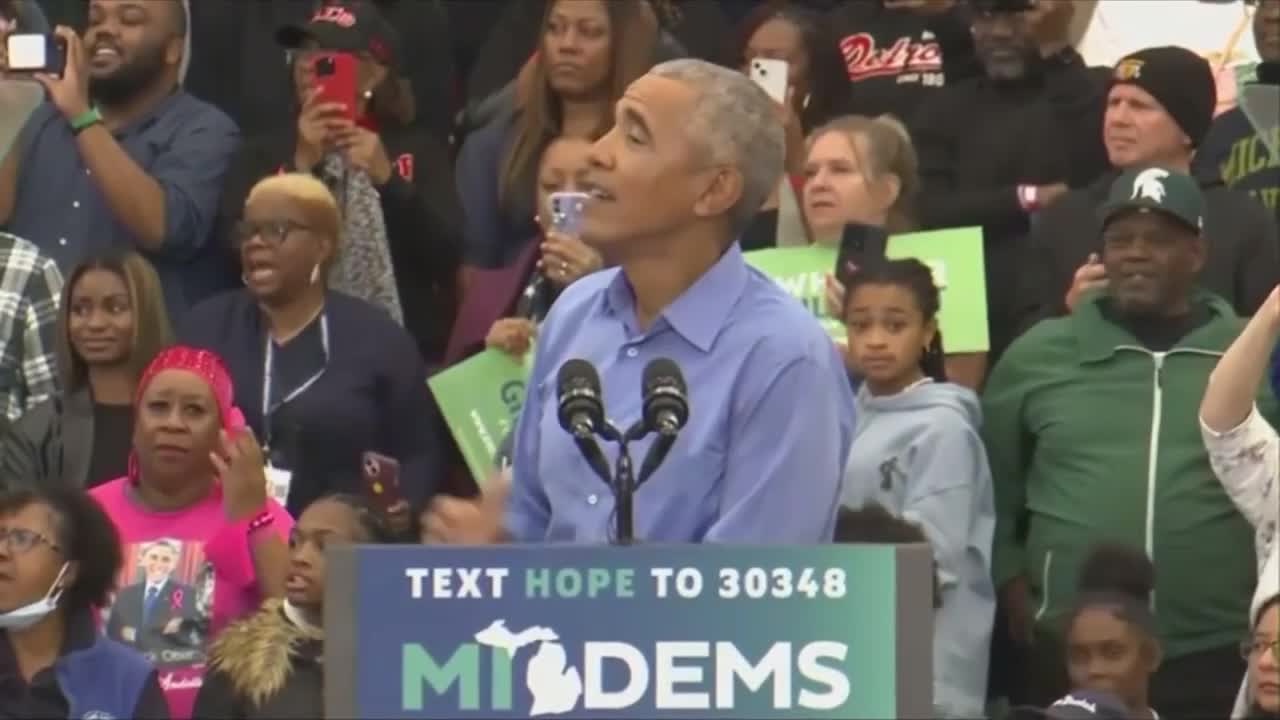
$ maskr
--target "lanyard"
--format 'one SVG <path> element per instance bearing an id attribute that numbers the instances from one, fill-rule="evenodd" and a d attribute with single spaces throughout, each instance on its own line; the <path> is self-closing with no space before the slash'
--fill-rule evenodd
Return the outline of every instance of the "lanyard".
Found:
<path id="1" fill-rule="evenodd" d="M 289 392 L 275 405 L 271 406 L 271 390 L 273 379 L 274 344 L 268 332 L 265 346 L 262 390 L 262 410 L 265 441 L 263 450 L 265 456 L 269 457 L 272 438 L 271 422 L 272 413 L 299 396 L 316 383 L 325 372 L 330 355 L 329 331 L 326 314 L 322 312 L 319 317 L 322 349 L 324 356 L 324 364 L 319 370 L 293 390 Z"/>

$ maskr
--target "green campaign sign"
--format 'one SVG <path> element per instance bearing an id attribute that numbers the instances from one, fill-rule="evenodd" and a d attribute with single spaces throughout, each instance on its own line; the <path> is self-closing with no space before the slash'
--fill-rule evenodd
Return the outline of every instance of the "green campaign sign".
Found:
<path id="1" fill-rule="evenodd" d="M 940 324 L 947 353 L 986 352 L 989 348 L 983 239 L 981 228 L 958 228 L 896 235 L 889 238 L 886 254 L 890 259 L 917 258 L 930 267 L 941 292 Z M 750 264 L 769 276 L 813 311 L 833 337 L 843 339 L 846 333 L 839 320 L 828 315 L 824 306 L 824 276 L 834 270 L 837 252 L 834 247 L 812 245 L 798 248 L 777 248 L 748 252 L 743 255 Z"/>
<path id="2" fill-rule="evenodd" d="M 523 361 L 498 350 L 487 349 L 428 378 L 428 386 L 436 398 L 444 418 L 460 450 L 468 468 L 477 482 L 484 483 L 493 472 L 495 454 L 499 445 L 513 427 L 524 401 L 526 384 L 533 352 L 531 348 Z"/>

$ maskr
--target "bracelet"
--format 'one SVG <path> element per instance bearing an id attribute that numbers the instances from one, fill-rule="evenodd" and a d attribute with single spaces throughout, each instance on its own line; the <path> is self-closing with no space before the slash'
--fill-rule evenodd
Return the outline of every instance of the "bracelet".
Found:
<path id="1" fill-rule="evenodd" d="M 251 535 L 260 530 L 270 526 L 274 523 L 275 517 L 273 513 L 269 510 L 264 510 L 249 521 L 247 528 L 247 534 Z"/>
<path id="2" fill-rule="evenodd" d="M 76 116 L 69 121 L 73 135 L 77 136 L 86 129 L 93 126 L 101 123 L 103 119 L 98 109 L 95 107 Z"/>

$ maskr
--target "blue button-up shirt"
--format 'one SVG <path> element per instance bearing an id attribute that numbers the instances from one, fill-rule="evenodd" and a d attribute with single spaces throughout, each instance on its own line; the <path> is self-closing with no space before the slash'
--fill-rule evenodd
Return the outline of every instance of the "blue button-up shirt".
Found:
<path id="1" fill-rule="evenodd" d="M 610 489 L 591 470 L 557 419 L 556 375 L 562 363 L 572 358 L 586 359 L 599 370 L 608 416 L 622 429 L 640 418 L 642 369 L 654 358 L 669 357 L 681 367 L 688 386 L 690 417 L 665 462 L 635 495 L 634 527 L 637 540 L 660 542 L 813 543 L 830 541 L 853 429 L 853 399 L 838 351 L 809 311 L 767 277 L 747 266 L 736 243 L 721 259 L 661 313 L 646 331 L 638 327 L 633 293 L 620 269 L 605 270 L 577 281 L 559 297 L 541 328 L 526 400 L 518 422 L 513 463 L 513 484 L 505 519 L 506 529 L 516 541 L 604 542 L 613 537 L 614 506 Z M 631 447 L 637 468 L 652 442 L 651 437 Z M 612 467 L 617 449 L 605 442 L 604 449 Z"/>
<path id="2" fill-rule="evenodd" d="M 146 253 L 160 275 L 170 312 L 179 312 L 227 284 L 217 275 L 226 269 L 221 257 L 210 263 L 214 248 L 209 247 L 225 175 L 240 141 L 236 125 L 218 109 L 178 89 L 159 103 L 150 113 L 113 134 L 127 154 L 162 187 L 165 197 L 165 241 L 159 253 Z M 19 138 L 19 172 L 14 209 L 6 230 L 34 243 L 67 274 L 86 257 L 112 247 L 138 248 L 134 234 L 116 219 L 82 158 L 68 121 L 47 101 L 30 117 Z"/>

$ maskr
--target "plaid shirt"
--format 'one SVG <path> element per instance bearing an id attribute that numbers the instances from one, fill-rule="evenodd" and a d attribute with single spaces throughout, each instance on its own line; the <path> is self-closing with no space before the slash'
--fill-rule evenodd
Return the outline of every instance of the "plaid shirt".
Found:
<path id="1" fill-rule="evenodd" d="M 0 232 L 0 379 L 0 410 L 10 421 L 15 420 L 31 407 L 55 396 L 57 391 L 57 380 L 55 350 L 58 328 L 58 309 L 63 280 L 54 260 L 40 252 L 34 244 L 7 233 Z"/>

